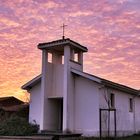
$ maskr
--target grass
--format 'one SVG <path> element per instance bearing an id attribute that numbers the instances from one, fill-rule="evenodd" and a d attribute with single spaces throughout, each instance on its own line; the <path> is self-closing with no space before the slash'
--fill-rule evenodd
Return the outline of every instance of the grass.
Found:
<path id="1" fill-rule="evenodd" d="M 115 140 L 140 140 L 140 136 L 129 136 L 131 137 L 119 138 Z"/>

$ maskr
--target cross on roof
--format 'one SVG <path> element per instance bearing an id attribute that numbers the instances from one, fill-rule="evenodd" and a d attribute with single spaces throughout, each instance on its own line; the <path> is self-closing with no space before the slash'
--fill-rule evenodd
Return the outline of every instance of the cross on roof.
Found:
<path id="1" fill-rule="evenodd" d="M 63 25 L 61 26 L 63 33 L 62 39 L 65 39 L 64 32 L 65 34 L 65 27 L 68 26 L 63 23 Z"/>

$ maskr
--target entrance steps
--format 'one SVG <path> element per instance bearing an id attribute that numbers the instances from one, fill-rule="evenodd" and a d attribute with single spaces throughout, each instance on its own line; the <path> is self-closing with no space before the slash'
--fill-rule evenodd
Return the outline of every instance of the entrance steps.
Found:
<path id="1" fill-rule="evenodd" d="M 52 137 L 52 140 L 74 140 L 81 136 L 83 134 L 77 133 L 67 133 L 69 132 L 65 133 L 67 132 L 57 131 L 50 131 L 42 130 L 44 131 L 40 131 L 42 132 L 37 135 L 45 136 L 49 136 Z"/>

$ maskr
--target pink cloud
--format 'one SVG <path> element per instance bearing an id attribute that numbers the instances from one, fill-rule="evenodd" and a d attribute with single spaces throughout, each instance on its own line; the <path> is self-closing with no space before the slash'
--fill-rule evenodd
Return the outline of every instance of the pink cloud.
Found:
<path id="1" fill-rule="evenodd" d="M 140 39 L 140 26 L 139 21 L 140 17 L 139 2 L 127 0 L 109 1 L 111 0 L 103 1 L 96 0 L 86 1 L 82 0 L 72 1 L 67 1 L 59 0 L 61 1 L 50 0 L 52 1 L 44 0 L 13 0 L 15 1 L 8 0 L 6 1 L 0 2 L 2 7 L 0 7 L 0 78 L 0 88 L 1 96 L 8 95 L 13 95 L 25 100 L 27 94 L 19 88 L 20 86 L 41 72 L 41 51 L 36 47 L 39 42 L 45 42 L 61 38 L 62 34 L 61 26 L 63 22 L 68 25 L 66 29 L 66 36 L 88 47 L 89 51 L 84 57 L 85 67 L 84 65 L 84 70 L 91 73 L 108 79 L 113 81 L 122 83 L 139 89 L 140 83 L 140 67 L 139 60 L 140 53 L 139 49 Z M 133 75 L 133 79 L 129 80 L 130 75 Z"/>
<path id="2" fill-rule="evenodd" d="M 72 17 L 85 16 L 89 16 L 93 14 L 93 12 L 91 11 L 76 11 L 78 12 L 69 13 L 68 16 Z"/>

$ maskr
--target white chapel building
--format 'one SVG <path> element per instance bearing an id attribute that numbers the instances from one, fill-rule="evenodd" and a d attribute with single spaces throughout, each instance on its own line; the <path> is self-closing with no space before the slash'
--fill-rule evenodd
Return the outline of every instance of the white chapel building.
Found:
<path id="1" fill-rule="evenodd" d="M 40 130 L 53 131 L 58 131 L 73 133 L 80 133 L 86 136 L 106 136 L 110 135 L 115 136 L 124 136 L 129 135 L 140 132 L 140 92 L 137 90 L 105 79 L 83 72 L 83 54 L 89 50 L 87 48 L 72 40 L 68 39 L 62 39 L 54 41 L 45 43 L 40 43 L 38 47 L 42 52 L 42 74 L 36 77 L 22 86 L 22 89 L 27 90 L 30 94 L 30 99 L 29 122 L 35 122 L 40 126 Z M 52 59 L 50 63 L 48 60 L 48 54 L 52 54 Z"/>

